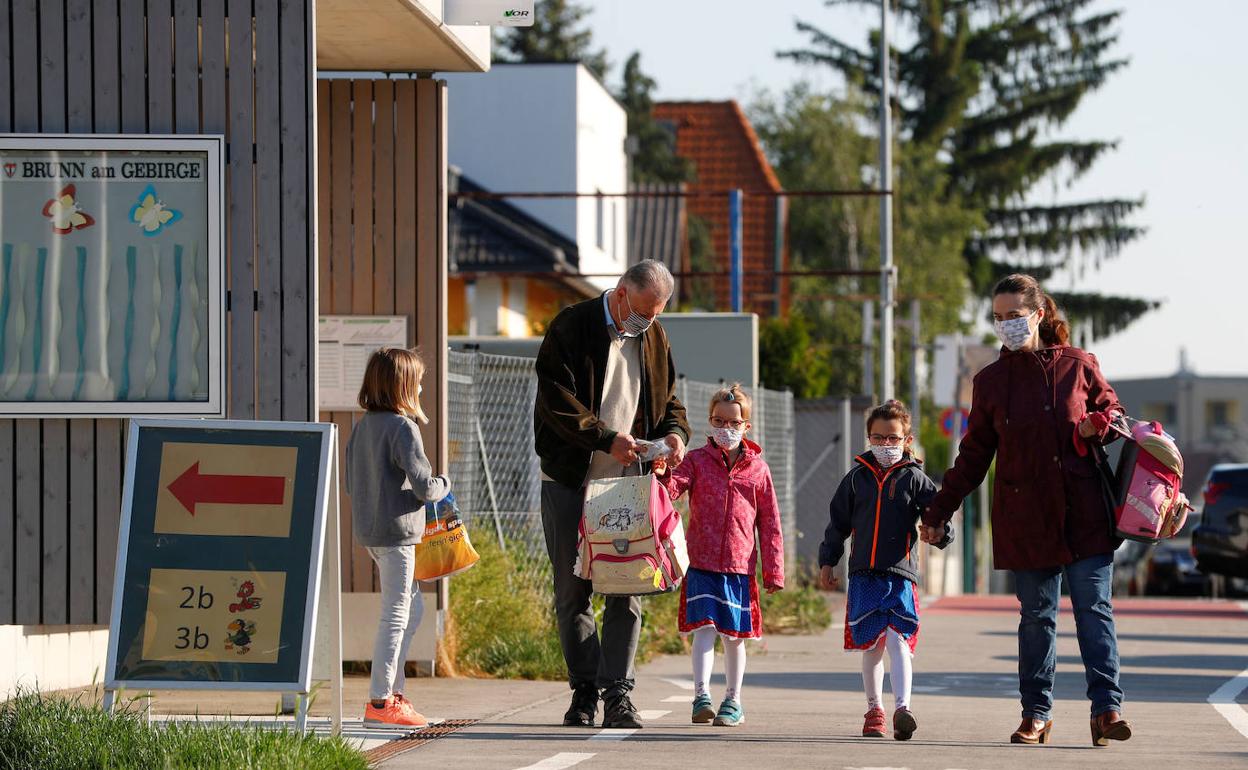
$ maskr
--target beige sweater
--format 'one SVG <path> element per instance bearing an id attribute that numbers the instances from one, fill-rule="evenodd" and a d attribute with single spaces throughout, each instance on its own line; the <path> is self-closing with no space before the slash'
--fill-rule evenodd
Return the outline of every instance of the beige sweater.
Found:
<path id="1" fill-rule="evenodd" d="M 630 434 L 638 409 L 641 390 L 641 367 L 640 340 L 637 336 L 613 340 L 610 344 L 606 366 L 602 400 L 598 416 L 605 426 L 619 433 Z M 610 454 L 602 451 L 594 451 L 585 481 L 638 474 L 638 465 L 624 466 Z"/>

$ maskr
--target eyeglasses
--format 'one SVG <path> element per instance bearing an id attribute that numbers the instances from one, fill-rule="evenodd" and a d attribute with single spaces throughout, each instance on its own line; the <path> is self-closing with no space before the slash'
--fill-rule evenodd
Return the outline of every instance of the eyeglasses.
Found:
<path id="1" fill-rule="evenodd" d="M 737 430 L 741 429 L 746 423 L 744 420 L 736 420 L 726 421 L 717 417 L 712 417 L 710 420 L 710 424 L 716 428 L 725 428 L 725 427 Z"/>
<path id="2" fill-rule="evenodd" d="M 869 434 L 870 443 L 876 445 L 883 445 L 894 446 L 903 443 L 907 436 L 897 435 Z"/>

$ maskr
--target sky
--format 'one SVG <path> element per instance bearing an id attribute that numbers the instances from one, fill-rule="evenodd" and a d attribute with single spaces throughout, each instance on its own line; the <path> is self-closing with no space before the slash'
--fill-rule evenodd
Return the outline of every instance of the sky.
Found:
<path id="1" fill-rule="evenodd" d="M 1248 67 L 1242 30 L 1248 29 L 1248 4 L 1238 0 L 1189 0 L 1181 4 L 1119 0 L 1096 3 L 1094 10 L 1124 9 L 1116 53 L 1132 63 L 1089 98 L 1053 138 L 1118 139 L 1118 150 L 1103 157 L 1093 170 L 1070 188 L 1046 186 L 1035 195 L 1038 202 L 1071 201 L 1101 197 L 1145 198 L 1146 206 L 1132 220 L 1148 232 L 1099 269 L 1060 273 L 1049 280 L 1047 288 L 1132 296 L 1161 300 L 1164 304 L 1122 332 L 1091 345 L 1109 379 L 1168 375 L 1177 370 L 1180 349 L 1185 347 L 1190 368 L 1203 375 L 1248 375 L 1248 142 L 1248 88 L 1243 84 Z M 617 83 L 621 66 L 632 51 L 641 51 L 643 69 L 658 81 L 659 99 L 737 99 L 747 104 L 761 89 L 777 92 L 802 79 L 829 90 L 839 83 L 825 68 L 807 67 L 775 59 L 775 50 L 802 47 L 806 40 L 793 26 L 798 16 L 858 44 L 878 21 L 878 10 L 826 7 L 818 0 L 595 0 L 590 21 L 597 44 L 606 48 L 613 66 L 608 82 Z"/>

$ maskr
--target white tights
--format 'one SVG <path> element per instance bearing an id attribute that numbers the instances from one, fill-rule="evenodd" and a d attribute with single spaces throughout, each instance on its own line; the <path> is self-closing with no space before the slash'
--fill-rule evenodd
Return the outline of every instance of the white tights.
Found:
<path id="1" fill-rule="evenodd" d="M 718 633 L 714 627 L 709 625 L 697 628 L 693 633 L 692 648 L 692 657 L 695 686 L 695 695 L 709 694 L 709 683 L 713 667 L 715 640 Z M 741 692 L 746 663 L 746 651 L 745 640 L 723 637 L 725 677 L 727 684 L 725 699 L 741 700 Z"/>
<path id="2" fill-rule="evenodd" d="M 895 708 L 908 708 L 910 700 L 912 683 L 912 653 L 907 642 L 893 628 L 888 628 L 886 634 L 886 642 L 864 652 L 862 666 L 863 681 L 869 709 L 881 708 L 884 673 L 884 656 L 886 648 L 890 661 L 890 681 L 895 701 Z"/>

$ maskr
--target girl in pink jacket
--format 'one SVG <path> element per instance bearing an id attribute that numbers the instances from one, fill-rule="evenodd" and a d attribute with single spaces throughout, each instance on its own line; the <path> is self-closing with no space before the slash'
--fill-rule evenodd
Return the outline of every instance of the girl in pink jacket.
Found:
<path id="1" fill-rule="evenodd" d="M 738 726 L 745 720 L 740 696 L 746 661 L 745 639 L 760 639 L 762 628 L 756 572 L 758 552 L 762 555 L 764 587 L 769 594 L 781 590 L 784 583 L 784 550 L 778 505 L 771 474 L 758 445 L 744 438 L 750 427 L 750 399 L 738 383 L 715 392 L 710 404 L 708 443 L 690 452 L 670 473 L 659 463 L 655 469 L 674 501 L 687 491 L 690 495 L 690 517 L 687 538 L 690 565 L 681 596 L 678 624 L 681 633 L 693 633 L 692 654 L 695 688 L 692 723 L 713 723 L 719 726 Z M 707 689 L 713 666 L 716 635 L 723 637 L 726 692 L 717 712 Z"/>

